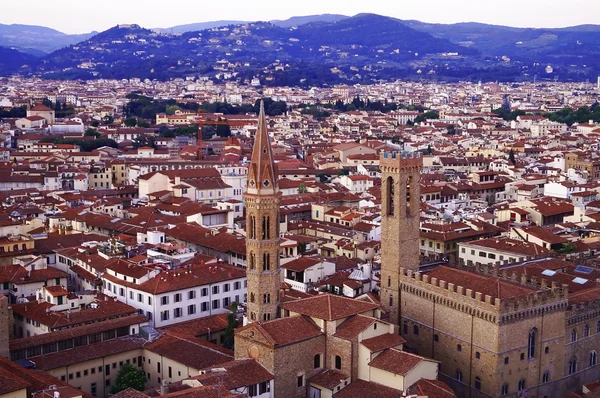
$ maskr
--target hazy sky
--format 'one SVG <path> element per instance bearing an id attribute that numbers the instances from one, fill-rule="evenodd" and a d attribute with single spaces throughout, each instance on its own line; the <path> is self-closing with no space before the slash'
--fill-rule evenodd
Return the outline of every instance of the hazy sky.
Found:
<path id="1" fill-rule="evenodd" d="M 155 0 L 28 0 L 23 2 L 3 0 L 0 6 L 0 23 L 7 24 L 17 23 L 47 26 L 68 33 L 81 33 L 104 30 L 121 23 L 136 23 L 146 28 L 165 27 L 189 23 L 220 20 L 260 20 L 283 19 L 293 16 L 328 13 L 351 15 L 364 12 L 375 13 L 405 19 L 415 19 L 427 22 L 449 23 L 470 21 L 524 27 L 559 27 L 599 23 L 596 12 L 597 4 L 595 0 L 452 0 L 409 1 L 393 0 L 366 1 L 362 0 L 223 0 L 179 0 L 175 1 Z"/>

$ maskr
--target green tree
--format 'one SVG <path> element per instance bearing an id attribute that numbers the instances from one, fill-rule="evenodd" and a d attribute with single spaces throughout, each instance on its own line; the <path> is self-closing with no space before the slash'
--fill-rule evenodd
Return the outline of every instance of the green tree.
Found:
<path id="1" fill-rule="evenodd" d="M 101 134 L 96 130 L 92 128 L 89 128 L 85 130 L 85 136 L 92 136 L 96 138 L 99 138 Z"/>
<path id="2" fill-rule="evenodd" d="M 346 176 L 350 174 L 350 170 L 349 169 L 344 167 L 345 168 L 343 168 L 338 172 L 338 176 L 344 176 L 344 175 Z"/>
<path id="3" fill-rule="evenodd" d="M 126 127 L 135 127 L 137 124 L 137 119 L 134 117 L 129 117 L 125 119 L 124 123 Z"/>
<path id="4" fill-rule="evenodd" d="M 137 122 L 137 126 L 144 128 L 149 128 L 150 126 L 150 124 L 146 121 L 142 120 L 138 120 Z"/>
<path id="5" fill-rule="evenodd" d="M 128 388 L 132 388 L 138 391 L 144 391 L 145 389 L 146 376 L 144 370 L 135 367 L 129 363 L 125 363 L 120 369 L 117 375 L 114 383 L 111 389 L 111 393 L 115 394 Z"/>
<path id="6" fill-rule="evenodd" d="M 431 144 L 428 144 L 427 151 L 427 155 L 431 155 L 432 153 L 432 149 Z"/>
<path id="7" fill-rule="evenodd" d="M 307 187 L 304 183 L 301 183 L 298 188 L 298 194 L 304 194 L 308 192 Z"/>
<path id="8" fill-rule="evenodd" d="M 435 111 L 429 111 L 422 113 L 417 116 L 414 121 L 414 124 L 418 124 L 428 119 L 439 119 L 439 113 Z"/>
<path id="9" fill-rule="evenodd" d="M 170 105 L 166 106 L 166 113 L 167 115 L 171 115 L 175 114 L 175 111 L 180 110 L 179 106 L 175 105 Z"/>
<path id="10" fill-rule="evenodd" d="M 102 120 L 103 124 L 105 125 L 112 124 L 114 122 L 114 118 L 110 115 L 106 115 Z"/>
<path id="11" fill-rule="evenodd" d="M 49 108 L 52 108 L 54 105 L 47 97 L 42 100 L 42 105 L 43 105 Z"/>
<path id="12" fill-rule="evenodd" d="M 224 332 L 224 338 L 223 345 L 225 348 L 232 349 L 234 348 L 234 331 L 238 324 L 236 314 L 237 314 L 238 306 L 237 302 L 234 301 L 229 307 L 230 313 L 227 314 L 227 320 L 228 324 Z"/>
<path id="13" fill-rule="evenodd" d="M 220 124 L 216 126 L 216 134 L 220 137 L 227 137 L 231 136 L 231 130 L 229 125 L 227 124 Z M 219 118 L 218 121 L 221 122 L 225 122 L 228 120 Z"/>

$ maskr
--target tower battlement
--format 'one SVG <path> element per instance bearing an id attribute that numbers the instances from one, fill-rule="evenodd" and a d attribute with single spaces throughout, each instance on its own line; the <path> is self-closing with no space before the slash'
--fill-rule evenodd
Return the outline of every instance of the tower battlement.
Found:
<path id="1" fill-rule="evenodd" d="M 423 164 L 423 159 L 421 156 L 421 152 L 393 151 L 391 152 L 385 152 L 381 153 L 380 158 L 380 166 L 385 167 L 405 169 L 409 168 L 422 168 Z"/>
<path id="2" fill-rule="evenodd" d="M 479 310 L 474 312 L 480 317 L 494 323 L 499 322 L 504 323 L 530 316 L 534 316 L 546 312 L 564 310 L 568 304 L 568 286 L 564 285 L 560 286 L 555 283 L 549 285 L 542 281 L 541 286 L 538 290 L 516 296 L 512 296 L 505 298 L 495 297 L 439 279 L 414 271 L 401 268 L 400 275 L 407 289 L 419 287 L 428 294 L 440 294 L 449 300 L 448 304 L 467 312 L 473 312 L 474 307 Z"/>

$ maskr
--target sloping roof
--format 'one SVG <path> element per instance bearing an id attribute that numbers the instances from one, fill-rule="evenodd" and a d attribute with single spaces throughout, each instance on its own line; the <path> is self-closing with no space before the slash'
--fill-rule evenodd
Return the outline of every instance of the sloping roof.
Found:
<path id="1" fill-rule="evenodd" d="M 202 339 L 186 336 L 179 336 L 172 332 L 162 336 L 158 339 L 144 346 L 145 349 L 190 367 L 200 370 L 226 362 L 233 360 L 232 352 Z"/>
<path id="2" fill-rule="evenodd" d="M 388 349 L 377 356 L 368 365 L 391 373 L 405 376 L 422 361 L 424 360 L 424 358 L 407 352 L 394 349 Z"/>
<path id="3" fill-rule="evenodd" d="M 323 333 L 313 320 L 306 316 L 293 316 L 262 323 L 259 325 L 262 329 L 270 338 L 274 343 L 274 345 L 284 345 L 316 337 L 323 334 Z"/>
<path id="4" fill-rule="evenodd" d="M 376 352 L 383 351 L 384 349 L 393 348 L 405 343 L 405 339 L 398 335 L 393 333 L 388 333 L 378 336 L 367 339 L 361 341 L 361 344 L 371 351 Z"/>
<path id="5" fill-rule="evenodd" d="M 317 296 L 285 303 L 280 306 L 287 310 L 312 317 L 329 321 L 340 319 L 372 310 L 377 309 L 379 305 L 349 298 L 330 294 L 322 294 Z"/>
<path id="6" fill-rule="evenodd" d="M 346 386 L 334 395 L 334 398 L 363 398 L 367 397 L 372 398 L 401 398 L 403 395 L 402 391 L 382 385 L 377 383 L 365 381 L 359 379 Z"/>

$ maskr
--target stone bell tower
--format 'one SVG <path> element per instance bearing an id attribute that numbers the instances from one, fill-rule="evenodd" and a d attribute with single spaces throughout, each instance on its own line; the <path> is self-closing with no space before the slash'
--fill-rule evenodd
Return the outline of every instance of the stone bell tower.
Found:
<path id="1" fill-rule="evenodd" d="M 262 101 L 261 100 L 257 132 L 255 138 L 251 162 L 248 172 L 248 179 L 247 190 L 244 196 L 246 209 L 247 285 L 248 318 L 249 322 L 268 321 L 276 318 L 278 313 L 280 285 L 280 269 L 279 250 L 280 246 L 279 227 L 279 207 L 281 195 L 278 186 L 278 175 L 267 130 L 267 125 Z"/>
<path id="2" fill-rule="evenodd" d="M 400 291 L 399 278 L 400 267 L 418 272 L 420 254 L 418 245 L 420 225 L 420 192 L 419 181 L 423 163 L 420 152 L 413 153 L 401 152 L 386 152 L 381 155 L 380 166 L 382 177 L 382 194 L 381 199 L 382 213 L 382 234 L 381 243 L 382 249 L 381 262 L 381 306 L 389 312 L 389 322 L 399 326 Z"/>

